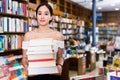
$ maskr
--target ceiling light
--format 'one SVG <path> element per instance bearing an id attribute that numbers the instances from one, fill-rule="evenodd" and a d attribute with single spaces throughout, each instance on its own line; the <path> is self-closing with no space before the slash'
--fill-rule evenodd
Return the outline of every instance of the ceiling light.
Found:
<path id="1" fill-rule="evenodd" d="M 115 4 L 111 4 L 111 6 L 115 6 Z"/>
<path id="2" fill-rule="evenodd" d="M 119 8 L 115 8 L 115 10 L 119 10 Z"/>
<path id="3" fill-rule="evenodd" d="M 94 3 L 90 2 L 90 6 L 91 5 Z"/>
<path id="4" fill-rule="evenodd" d="M 101 7 L 96 8 L 100 10 L 103 8 Z"/>

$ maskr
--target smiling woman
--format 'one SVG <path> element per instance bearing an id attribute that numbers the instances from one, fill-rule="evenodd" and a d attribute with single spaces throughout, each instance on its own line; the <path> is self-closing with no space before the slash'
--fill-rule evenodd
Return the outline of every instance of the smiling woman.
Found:
<path id="1" fill-rule="evenodd" d="M 28 60 L 29 62 L 28 57 L 27 53 L 26 55 L 27 51 L 27 47 L 26 49 L 25 46 L 23 46 L 23 57 L 22 61 L 24 68 L 25 73 L 28 77 L 28 80 L 60 80 L 60 76 L 62 71 L 62 66 L 64 62 L 63 56 L 64 42 L 63 36 L 60 32 L 52 30 L 51 28 L 50 30 L 49 23 L 51 23 L 52 19 L 53 12 L 52 8 L 49 4 L 45 3 L 41 3 L 40 6 L 39 4 L 36 10 L 36 14 L 37 20 L 39 25 L 37 29 L 35 29 L 32 31 L 30 31 L 25 34 L 23 43 L 24 43 L 23 45 L 25 45 L 30 46 L 26 44 L 27 43 L 31 41 L 31 40 L 40 39 L 51 39 L 55 42 L 53 42 L 54 45 L 52 46 L 56 49 L 54 49 L 55 59 L 56 59 L 55 61 L 58 72 L 57 74 L 45 74 L 39 75 L 39 74 L 36 76 L 37 75 L 33 76 L 29 75 L 28 72 L 28 65 L 29 67 Z"/>

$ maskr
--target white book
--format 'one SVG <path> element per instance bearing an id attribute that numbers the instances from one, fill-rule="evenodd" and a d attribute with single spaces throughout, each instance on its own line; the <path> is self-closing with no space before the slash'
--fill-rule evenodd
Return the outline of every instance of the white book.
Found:
<path id="1" fill-rule="evenodd" d="M 7 23 L 7 17 L 3 17 L 2 20 L 3 18 L 3 23 L 4 27 L 3 25 L 4 29 L 4 32 L 7 32 L 8 28 Z"/>
<path id="2" fill-rule="evenodd" d="M 26 54 L 28 55 L 31 54 L 44 54 L 53 53 L 53 51 L 49 50 L 37 50 L 39 51 L 34 51 L 28 52 L 28 50 Z"/>
<path id="3" fill-rule="evenodd" d="M 51 50 L 52 52 L 52 46 L 50 45 L 41 45 L 43 46 L 39 45 L 41 46 L 29 46 L 27 51 L 29 52 L 33 51 L 31 52 L 35 51 L 46 50 Z"/>
<path id="4" fill-rule="evenodd" d="M 49 38 L 46 38 L 42 39 L 38 39 L 30 40 L 29 45 L 29 46 L 33 46 L 46 45 L 53 45 L 53 39 Z"/>
<path id="5" fill-rule="evenodd" d="M 45 74 L 53 74 L 58 73 L 58 71 L 57 66 L 53 66 L 55 67 L 43 67 L 33 68 L 29 68 L 28 66 L 28 75 L 32 75 Z"/>
<path id="6" fill-rule="evenodd" d="M 16 32 L 20 32 L 20 19 L 16 19 L 18 18 L 14 19 L 16 20 L 16 30 L 15 28 Z"/>
<path id="7" fill-rule="evenodd" d="M 24 27 L 23 29 L 24 25 L 23 27 L 24 21 L 23 19 L 20 19 L 20 32 L 24 32 Z"/>
<path id="8" fill-rule="evenodd" d="M 30 61 L 32 60 L 28 61 L 28 67 L 32 68 L 37 67 L 49 67 L 56 66 L 56 61 L 53 59 L 48 60 L 50 59 L 43 59 L 39 60 L 34 60 Z"/>
<path id="9" fill-rule="evenodd" d="M 9 32 L 14 32 L 12 31 L 13 29 L 13 23 L 15 22 L 12 22 L 13 18 L 8 18 L 9 23 L 8 21 L 9 25 L 8 23 L 9 27 Z"/>
<path id="10" fill-rule="evenodd" d="M 32 54 L 27 56 L 28 60 L 32 60 L 43 59 L 52 59 L 53 58 L 54 60 L 54 54 Z"/>

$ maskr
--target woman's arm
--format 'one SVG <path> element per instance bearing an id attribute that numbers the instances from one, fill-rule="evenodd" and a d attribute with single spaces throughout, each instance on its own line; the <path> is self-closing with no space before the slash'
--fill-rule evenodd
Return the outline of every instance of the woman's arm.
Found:
<path id="1" fill-rule="evenodd" d="M 61 75 L 62 72 L 62 68 L 64 61 L 63 53 L 63 49 L 62 48 L 58 48 L 57 58 L 56 65 L 58 66 L 58 70 Z"/>
<path id="2" fill-rule="evenodd" d="M 24 41 L 22 43 L 22 47 L 23 51 L 22 56 L 22 64 L 24 68 L 23 69 L 25 73 L 25 75 L 28 75 L 28 61 L 26 53 L 27 52 L 28 42 L 29 36 L 28 35 L 30 34 L 26 33 L 24 36 Z"/>
<path id="3" fill-rule="evenodd" d="M 59 39 L 61 42 L 57 44 L 60 44 L 58 45 L 58 49 L 56 61 L 56 65 L 58 66 L 58 70 L 61 75 L 62 71 L 62 67 L 64 63 L 64 56 L 63 58 L 64 50 L 64 38 L 62 34 L 60 34 Z"/>
<path id="4" fill-rule="evenodd" d="M 28 65 L 28 64 L 26 52 L 28 50 L 23 50 L 22 61 L 23 66 L 24 68 L 23 69 L 25 73 L 25 75 L 28 75 L 28 69 L 27 71 Z"/>

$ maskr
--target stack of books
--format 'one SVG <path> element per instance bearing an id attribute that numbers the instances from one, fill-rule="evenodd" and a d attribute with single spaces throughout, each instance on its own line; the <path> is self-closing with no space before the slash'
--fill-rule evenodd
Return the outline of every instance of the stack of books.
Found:
<path id="1" fill-rule="evenodd" d="M 27 48 L 27 53 L 26 53 L 28 57 L 28 74 L 30 75 L 45 74 L 49 74 L 58 73 L 58 70 L 56 65 L 56 61 L 54 55 L 55 55 L 53 51 L 53 40 L 51 39 L 34 39 L 36 40 L 31 40 L 29 43 L 28 50 Z"/>
<path id="2" fill-rule="evenodd" d="M 70 80 L 104 80 L 104 76 L 102 75 L 79 75 L 81 76 L 76 76 L 70 77 Z"/>

